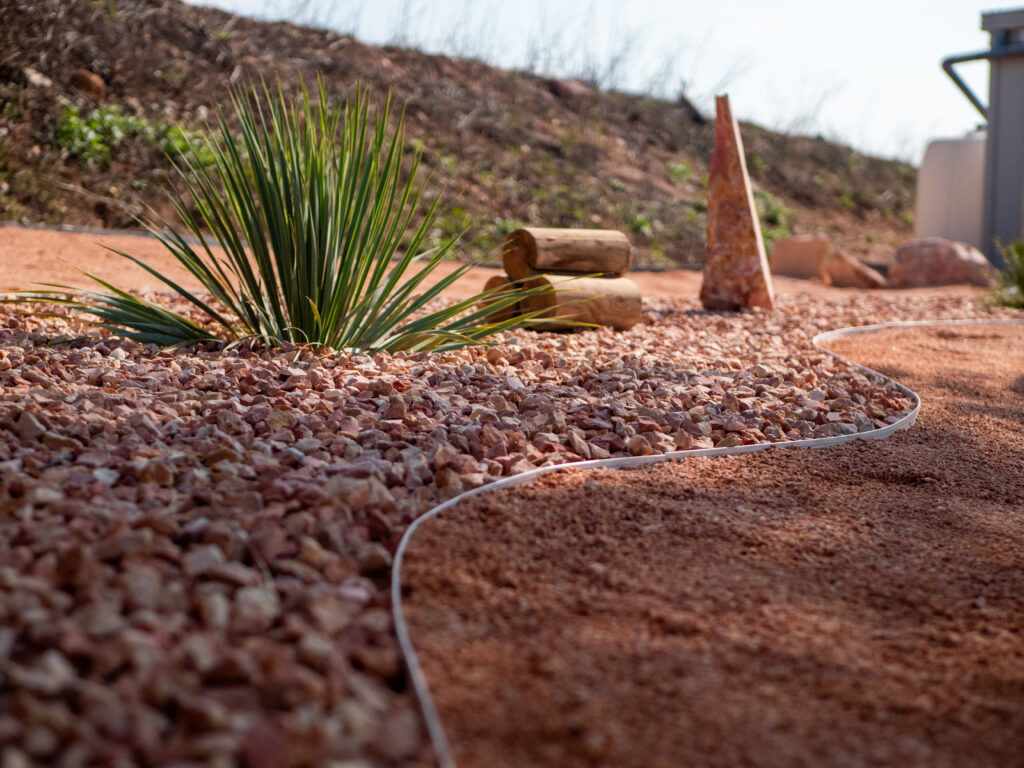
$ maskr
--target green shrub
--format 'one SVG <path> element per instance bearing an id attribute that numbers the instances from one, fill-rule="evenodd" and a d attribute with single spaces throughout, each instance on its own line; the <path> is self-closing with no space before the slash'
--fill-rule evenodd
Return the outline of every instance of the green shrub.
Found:
<path id="1" fill-rule="evenodd" d="M 76 107 L 66 107 L 62 113 L 62 118 L 54 136 L 54 142 L 59 147 L 88 164 L 109 164 L 115 151 L 129 138 L 135 138 L 160 150 L 173 159 L 177 159 L 189 151 L 189 144 L 203 145 L 201 133 L 187 129 L 182 126 L 153 123 L 142 117 L 126 114 L 117 104 L 96 108 L 84 116 Z M 212 158 L 208 153 L 197 158 L 204 165 L 212 163 Z"/>
<path id="2" fill-rule="evenodd" d="M 376 119 L 371 121 L 369 93 L 363 91 L 341 109 L 331 108 L 322 80 L 314 100 L 304 88 L 296 101 L 262 87 L 232 92 L 231 102 L 242 135 L 235 140 L 223 115 L 218 118 L 219 138 L 183 142 L 180 167 L 188 198 L 172 193 L 175 210 L 187 229 L 184 234 L 167 225 L 149 227 L 183 267 L 213 296 L 213 302 L 186 289 L 126 252 L 116 252 L 148 271 L 205 315 L 209 322 L 200 325 L 171 310 L 143 300 L 92 276 L 108 292 L 88 291 L 67 295 L 67 286 L 48 286 L 58 290 L 23 292 L 18 302 L 47 301 L 80 309 L 97 326 L 143 342 L 174 346 L 211 340 L 307 343 L 323 347 L 389 351 L 457 348 L 534 319 L 530 316 L 496 323 L 487 322 L 489 313 L 511 305 L 528 291 L 498 299 L 486 309 L 477 308 L 482 299 L 496 297 L 499 289 L 432 311 L 427 304 L 466 272 L 466 264 L 423 291 L 424 281 L 453 250 L 455 239 L 426 250 L 437 215 L 439 198 L 427 202 L 425 214 L 417 214 L 425 188 L 416 179 L 422 154 L 416 152 L 408 168 L 403 168 L 404 116 L 391 131 L 390 98 Z M 210 231 L 225 255 L 215 255 L 203 237 Z M 206 166 L 205 152 L 214 159 Z"/>
<path id="3" fill-rule="evenodd" d="M 94 110 L 84 117 L 76 107 L 66 107 L 62 114 L 62 120 L 55 133 L 54 140 L 57 145 L 88 164 L 110 163 L 112 151 L 122 144 L 128 137 L 135 136 L 149 142 L 155 140 L 155 128 L 145 119 L 125 114 L 117 104 Z"/>
<path id="4" fill-rule="evenodd" d="M 1001 276 L 1001 284 L 997 297 L 997 302 L 1003 305 L 1018 308 L 1024 308 L 1024 242 L 1016 241 L 1008 247 L 1000 249 L 1007 266 Z"/>
<path id="5" fill-rule="evenodd" d="M 792 215 L 785 205 L 767 190 L 759 189 L 754 192 L 755 203 L 762 226 L 762 234 L 766 248 L 769 248 L 774 239 L 791 236 L 790 224 Z"/>

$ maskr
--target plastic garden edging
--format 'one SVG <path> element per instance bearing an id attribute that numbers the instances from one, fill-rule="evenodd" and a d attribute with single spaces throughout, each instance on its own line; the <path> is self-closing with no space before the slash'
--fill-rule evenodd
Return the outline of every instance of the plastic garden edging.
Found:
<path id="1" fill-rule="evenodd" d="M 914 405 L 910 412 L 891 425 L 862 433 L 775 443 L 762 443 L 724 448 L 695 449 L 654 455 L 573 462 L 543 467 L 524 473 L 500 479 L 458 495 L 424 513 L 414 521 L 405 532 L 396 551 L 392 571 L 391 593 L 393 618 L 401 652 L 427 725 L 429 735 L 441 768 L 456 768 L 442 724 L 433 703 L 425 677 L 410 639 L 402 608 L 401 581 L 401 568 L 406 550 L 420 525 L 474 496 L 523 484 L 549 473 L 569 469 L 609 469 L 628 468 L 698 457 L 728 456 L 774 449 L 801 448 L 824 448 L 865 439 L 884 439 L 898 431 L 908 429 L 915 423 L 921 407 L 920 396 L 890 377 L 846 359 L 820 345 L 841 338 L 889 329 L 929 326 L 1013 324 L 1021 325 L 1021 320 L 988 320 L 936 321 L 907 321 L 843 328 L 818 334 L 810 340 L 814 346 L 858 370 L 883 379 L 913 401 Z"/>

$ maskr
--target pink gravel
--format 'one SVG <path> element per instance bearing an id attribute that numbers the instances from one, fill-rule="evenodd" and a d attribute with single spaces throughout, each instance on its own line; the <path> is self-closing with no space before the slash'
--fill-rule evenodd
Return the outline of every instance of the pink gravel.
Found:
<path id="1" fill-rule="evenodd" d="M 809 339 L 823 329 L 893 320 L 1021 317 L 963 297 L 855 293 L 841 298 L 780 297 L 778 311 L 709 315 L 688 299 L 649 299 L 642 324 L 629 332 L 591 331 L 568 335 L 510 332 L 495 346 L 437 355 L 315 355 L 300 349 L 163 351 L 94 334 L 64 346 L 51 343 L 85 331 L 63 319 L 3 315 L 0 342 L 0 655 L 6 684 L 0 692 L 0 742 L 11 765 L 50 762 L 64 766 L 96 764 L 323 765 L 332 761 L 407 766 L 433 763 L 398 654 L 387 599 L 392 552 L 409 521 L 456 492 L 546 463 L 859 431 L 893 421 L 909 407 L 901 394 L 811 347 Z"/>

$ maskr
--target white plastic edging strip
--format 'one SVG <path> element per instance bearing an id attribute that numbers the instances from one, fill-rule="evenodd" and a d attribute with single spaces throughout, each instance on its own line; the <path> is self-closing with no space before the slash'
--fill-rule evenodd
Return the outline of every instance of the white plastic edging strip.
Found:
<path id="1" fill-rule="evenodd" d="M 916 421 L 921 405 L 920 397 L 907 387 L 885 375 L 844 358 L 820 345 L 836 339 L 888 329 L 930 326 L 967 325 L 1024 324 L 1016 320 L 963 320 L 959 321 L 908 321 L 844 328 L 818 334 L 810 341 L 816 348 L 831 355 L 855 369 L 893 385 L 914 403 L 912 410 L 893 424 L 863 433 L 782 442 L 668 452 L 663 454 L 574 462 L 543 467 L 517 475 L 503 478 L 463 493 L 431 509 L 416 519 L 405 532 L 396 551 L 392 569 L 391 598 L 393 619 L 400 648 L 425 720 L 440 768 L 456 768 L 442 723 L 434 705 L 425 676 L 410 638 L 402 607 L 401 568 L 407 548 L 420 525 L 472 497 L 526 483 L 546 474 L 567 469 L 620 469 L 699 457 L 728 456 L 784 448 L 825 448 L 864 439 L 884 439 L 898 431 L 910 428 Z"/>

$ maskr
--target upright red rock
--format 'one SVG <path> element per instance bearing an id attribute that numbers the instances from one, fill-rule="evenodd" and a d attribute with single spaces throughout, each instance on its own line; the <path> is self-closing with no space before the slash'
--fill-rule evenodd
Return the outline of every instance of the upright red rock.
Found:
<path id="1" fill-rule="evenodd" d="M 727 96 L 716 97 L 715 145 L 710 164 L 707 210 L 707 254 L 700 297 L 704 308 L 714 310 L 733 310 L 756 307 L 773 308 L 773 293 L 769 269 L 745 161 L 739 126 L 733 117 Z"/>

